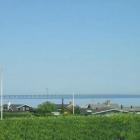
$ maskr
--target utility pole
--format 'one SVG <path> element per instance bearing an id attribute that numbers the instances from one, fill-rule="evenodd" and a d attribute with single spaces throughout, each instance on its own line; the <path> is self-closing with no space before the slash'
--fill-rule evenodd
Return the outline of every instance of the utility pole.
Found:
<path id="1" fill-rule="evenodd" d="M 64 98 L 62 96 L 62 102 L 61 109 L 61 113 L 64 114 Z"/>
<path id="2" fill-rule="evenodd" d="M 73 116 L 75 114 L 74 105 L 75 104 L 74 101 L 74 91 L 73 94 Z"/>
<path id="3" fill-rule="evenodd" d="M 3 77 L 2 68 L 0 71 L 0 85 L 1 99 L 1 120 L 3 120 Z"/>
<path id="4" fill-rule="evenodd" d="M 46 93 L 48 96 L 49 93 L 48 88 L 46 88 Z"/>
<path id="5" fill-rule="evenodd" d="M 48 88 L 46 88 L 46 92 L 47 100 L 49 97 L 49 93 Z"/>

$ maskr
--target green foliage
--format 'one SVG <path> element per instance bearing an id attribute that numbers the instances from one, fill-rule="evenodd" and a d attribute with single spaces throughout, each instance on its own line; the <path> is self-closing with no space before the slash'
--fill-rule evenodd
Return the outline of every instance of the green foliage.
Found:
<path id="1" fill-rule="evenodd" d="M 80 108 L 81 107 L 77 106 L 73 109 L 75 110 L 75 114 L 80 114 L 81 112 Z"/>
<path id="2" fill-rule="evenodd" d="M 47 114 L 51 114 L 51 112 L 55 111 L 56 106 L 54 105 L 56 104 L 46 101 L 48 102 L 41 103 L 43 104 L 38 105 L 37 112 L 40 114 L 45 114 L 43 115 Z"/>
<path id="3" fill-rule="evenodd" d="M 140 126 L 140 116 L 138 115 L 131 115 L 128 114 L 124 115 L 102 116 L 70 116 L 48 117 L 37 117 L 22 119 L 24 118 L 12 119 L 8 119 L 1 121 L 0 122 L 0 140 L 139 140 L 140 138 L 140 132 L 139 134 Z"/>
<path id="4" fill-rule="evenodd" d="M 4 116 L 3 114 L 4 118 L 18 118 L 16 117 L 21 118 L 25 117 L 25 118 L 33 116 L 32 115 L 32 113 L 28 112 L 4 112 Z"/>

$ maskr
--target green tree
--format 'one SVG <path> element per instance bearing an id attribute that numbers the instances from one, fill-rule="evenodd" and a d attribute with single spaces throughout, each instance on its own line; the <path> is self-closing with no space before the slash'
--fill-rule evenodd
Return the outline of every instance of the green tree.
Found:
<path id="1" fill-rule="evenodd" d="M 75 106 L 75 114 L 80 114 L 81 112 L 81 110 L 79 106 Z"/>
<path id="2" fill-rule="evenodd" d="M 38 109 L 38 113 L 43 114 L 49 114 L 54 111 L 55 111 L 56 107 L 56 105 L 55 104 L 48 101 L 46 102 L 45 102 L 39 105 L 38 106 L 37 111 Z"/>

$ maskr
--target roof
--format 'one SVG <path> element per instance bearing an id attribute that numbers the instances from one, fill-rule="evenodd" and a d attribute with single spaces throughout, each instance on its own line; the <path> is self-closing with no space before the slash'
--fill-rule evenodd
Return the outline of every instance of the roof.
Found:
<path id="1" fill-rule="evenodd" d="M 31 106 L 24 104 L 19 106 L 16 108 L 20 108 L 26 106 L 31 108 Z"/>
<path id="2" fill-rule="evenodd" d="M 31 108 L 33 108 L 28 105 L 24 104 L 11 104 L 8 109 L 8 105 L 6 104 L 5 104 L 2 106 L 7 108 L 7 110 L 13 110 L 11 111 L 16 110 L 22 107 L 27 106 Z"/>
<path id="3" fill-rule="evenodd" d="M 117 112 L 121 112 L 128 113 L 130 111 L 126 111 L 117 109 L 110 109 L 108 110 L 101 111 L 97 112 L 91 114 L 95 115 L 93 114 L 99 114 L 106 113 L 114 111 Z"/>
<path id="4" fill-rule="evenodd" d="M 62 108 L 62 104 L 55 104 L 57 109 L 58 109 Z M 63 104 L 64 107 L 67 107 L 69 105 L 67 104 Z"/>
<path id="5" fill-rule="evenodd" d="M 110 100 L 108 100 L 102 103 L 98 103 L 94 104 L 93 103 L 89 104 L 87 104 L 82 108 L 94 109 L 99 108 L 97 109 L 102 108 L 117 108 L 120 106 L 117 104 L 113 103 L 112 104 Z"/>

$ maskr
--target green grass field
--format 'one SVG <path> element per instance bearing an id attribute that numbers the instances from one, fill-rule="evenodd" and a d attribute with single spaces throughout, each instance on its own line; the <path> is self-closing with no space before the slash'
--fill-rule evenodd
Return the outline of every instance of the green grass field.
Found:
<path id="1" fill-rule="evenodd" d="M 0 140 L 140 140 L 140 115 L 126 114 L 124 115 L 100 116 L 70 116 L 48 117 L 29 117 L 23 118 L 25 117 L 6 119 L 0 122 Z"/>

